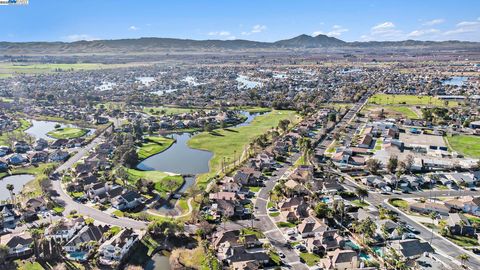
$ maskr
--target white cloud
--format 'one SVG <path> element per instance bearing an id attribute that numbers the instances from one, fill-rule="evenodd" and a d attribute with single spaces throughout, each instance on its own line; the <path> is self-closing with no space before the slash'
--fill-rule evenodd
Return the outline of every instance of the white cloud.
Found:
<path id="1" fill-rule="evenodd" d="M 373 31 L 385 31 L 396 28 L 395 27 L 395 24 L 391 22 L 385 22 L 374 26 L 370 29 Z"/>
<path id="2" fill-rule="evenodd" d="M 466 38 L 473 41 L 472 37 L 475 36 L 475 40 L 479 40 L 480 34 L 480 18 L 479 18 L 475 21 L 464 21 L 457 23 L 455 28 L 444 32 L 444 35 L 457 37 L 456 36 L 460 35 L 464 38 Z M 473 34 L 471 33 L 475 33 L 475 35 Z M 465 35 L 468 34 L 468 36 Z"/>
<path id="3" fill-rule="evenodd" d="M 408 36 L 406 37 L 413 38 L 417 38 L 426 36 L 440 33 L 441 32 L 437 29 L 421 29 L 419 30 L 415 30 L 406 35 Z"/>
<path id="4" fill-rule="evenodd" d="M 268 28 L 264 25 L 257 25 L 253 26 L 253 27 L 251 31 L 253 33 L 259 33 L 264 31 Z"/>
<path id="5" fill-rule="evenodd" d="M 250 31 L 245 31 L 241 32 L 241 35 L 248 36 L 248 35 L 260 33 L 265 31 L 266 29 L 267 31 L 267 26 L 265 25 L 256 24 L 258 25 L 254 25 Z"/>
<path id="6" fill-rule="evenodd" d="M 427 21 L 422 24 L 425 26 L 431 26 L 440 24 L 446 21 L 443 19 L 432 19 L 434 20 Z"/>
<path id="7" fill-rule="evenodd" d="M 387 21 L 376 25 L 371 28 L 369 34 L 363 35 L 362 34 L 361 39 L 365 41 L 374 40 L 397 40 L 401 39 L 405 36 L 404 35 L 402 31 L 397 29 L 395 24 L 392 22 Z"/>
<path id="8" fill-rule="evenodd" d="M 207 35 L 223 39 L 235 39 L 237 38 L 228 31 L 212 31 L 208 33 L 207 34 Z"/>
<path id="9" fill-rule="evenodd" d="M 134 31 L 140 30 L 139 29 L 139 28 L 135 26 L 133 26 L 133 25 L 129 27 L 129 30 Z"/>
<path id="10" fill-rule="evenodd" d="M 210 36 L 229 36 L 231 35 L 229 31 L 212 31 L 207 34 Z"/>
<path id="11" fill-rule="evenodd" d="M 331 30 L 328 32 L 320 31 L 314 31 L 312 34 L 312 36 L 325 35 L 333 37 L 338 37 L 342 35 L 342 33 L 347 32 L 350 30 L 339 25 L 333 25 Z"/>
<path id="12" fill-rule="evenodd" d="M 72 34 L 63 38 L 63 40 L 70 42 L 80 41 L 83 40 L 87 41 L 98 40 L 98 38 L 92 36 L 87 34 Z"/>

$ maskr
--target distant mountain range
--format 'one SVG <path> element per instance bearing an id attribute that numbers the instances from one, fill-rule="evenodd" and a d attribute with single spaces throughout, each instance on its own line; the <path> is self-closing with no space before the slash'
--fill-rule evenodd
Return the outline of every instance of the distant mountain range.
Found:
<path id="1" fill-rule="evenodd" d="M 391 48 L 396 47 L 400 48 L 405 47 L 457 48 L 479 48 L 480 43 L 476 42 L 454 41 L 444 41 L 440 42 L 407 40 L 403 41 L 380 41 L 358 42 L 346 42 L 342 40 L 324 35 L 312 36 L 303 34 L 294 38 L 272 42 L 263 42 L 244 40 L 199 40 L 168 38 L 150 38 L 107 40 L 81 41 L 71 42 L 0 42 L 0 52 L 4 55 L 13 54 L 48 53 L 108 53 L 143 52 L 176 51 L 203 50 L 254 50 L 259 49 L 272 50 L 311 49 L 342 48 L 346 49 L 351 48 L 377 48 L 386 47 Z"/>

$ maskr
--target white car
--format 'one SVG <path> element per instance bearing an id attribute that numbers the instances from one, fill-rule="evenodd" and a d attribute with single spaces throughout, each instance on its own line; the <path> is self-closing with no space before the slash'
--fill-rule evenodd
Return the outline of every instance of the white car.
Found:
<path id="1" fill-rule="evenodd" d="M 293 229 L 291 229 L 286 232 L 288 236 L 289 235 L 295 235 L 296 233 L 297 232 Z"/>

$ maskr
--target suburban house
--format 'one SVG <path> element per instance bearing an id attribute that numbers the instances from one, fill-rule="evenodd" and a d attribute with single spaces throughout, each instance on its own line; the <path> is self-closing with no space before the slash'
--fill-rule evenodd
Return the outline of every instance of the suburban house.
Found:
<path id="1" fill-rule="evenodd" d="M 82 217 L 74 219 L 68 219 L 64 218 L 55 223 L 50 225 L 45 231 L 45 238 L 54 238 L 55 240 L 66 241 L 70 240 L 75 234 L 79 230 L 85 225 L 85 221 Z"/>
<path id="2" fill-rule="evenodd" d="M 475 215 L 480 215 L 480 197 L 464 196 L 463 197 L 447 200 L 443 203 L 449 208 L 461 211 Z"/>
<path id="3" fill-rule="evenodd" d="M 453 235 L 462 235 L 475 236 L 476 232 L 476 230 L 471 224 L 467 218 L 462 214 L 460 213 L 450 213 L 447 219 L 446 220 L 447 225 L 450 231 Z"/>
<path id="4" fill-rule="evenodd" d="M 104 240 L 103 235 L 110 228 L 107 225 L 103 226 L 96 226 L 92 224 L 85 226 L 79 231 L 62 247 L 68 253 L 80 252 L 80 251 L 85 253 L 84 258 L 74 258 L 76 259 L 83 260 L 87 258 L 89 252 L 95 244 L 102 242 Z"/>
<path id="5" fill-rule="evenodd" d="M 443 204 L 432 202 L 428 202 L 420 203 L 422 202 L 418 202 L 416 203 L 412 203 L 409 205 L 409 209 L 414 212 L 428 214 L 432 212 L 435 212 L 440 215 L 444 216 L 448 216 L 450 211 L 450 208 Z"/>
<path id="6" fill-rule="evenodd" d="M 141 195 L 134 191 L 129 191 L 117 197 L 113 200 L 112 205 L 113 207 L 120 210 L 129 210 L 134 209 L 144 203 L 144 199 Z"/>
<path id="7" fill-rule="evenodd" d="M 434 251 L 430 244 L 426 242 L 421 242 L 417 239 L 404 239 L 406 240 L 393 241 L 389 242 L 390 246 L 397 254 L 401 255 L 405 258 L 411 260 L 416 259 L 420 257 L 425 253 L 433 253 Z"/>
<path id="8" fill-rule="evenodd" d="M 320 260 L 320 265 L 326 270 L 348 270 L 355 269 L 359 266 L 359 262 L 358 257 L 356 252 L 352 250 L 346 250 L 336 249 L 336 250 L 328 252 L 326 257 Z"/>
<path id="9" fill-rule="evenodd" d="M 33 253 L 32 246 L 33 240 L 30 233 L 27 231 L 18 232 L 2 235 L 0 238 L 0 243 L 8 248 L 8 253 L 7 258 L 13 259 L 20 258 L 25 258 L 29 256 Z"/>
<path id="10" fill-rule="evenodd" d="M 120 263 L 122 260 L 128 253 L 132 247 L 139 239 L 139 234 L 131 229 L 124 229 L 118 233 L 110 239 L 104 242 L 99 248 L 98 252 L 100 255 L 99 263 L 106 265 L 114 265 Z"/>
<path id="11" fill-rule="evenodd" d="M 325 231 L 328 229 L 328 226 L 323 222 L 314 217 L 309 217 L 304 219 L 301 223 L 297 225 L 297 230 L 300 235 L 304 238 L 312 237 Z"/>

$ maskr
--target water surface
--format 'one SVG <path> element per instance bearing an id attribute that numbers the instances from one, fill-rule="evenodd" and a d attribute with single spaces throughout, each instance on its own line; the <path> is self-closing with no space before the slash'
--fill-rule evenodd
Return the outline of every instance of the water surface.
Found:
<path id="1" fill-rule="evenodd" d="M 2 201 L 10 199 L 10 194 L 6 187 L 9 183 L 14 185 L 14 190 L 12 191 L 16 194 L 19 194 L 25 184 L 31 181 L 35 178 L 33 175 L 26 174 L 22 174 L 20 175 L 14 175 L 5 177 L 1 179 L 0 180 L 0 201 Z"/>

